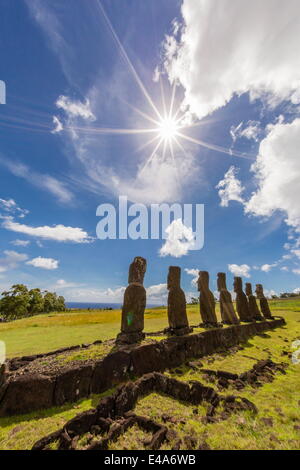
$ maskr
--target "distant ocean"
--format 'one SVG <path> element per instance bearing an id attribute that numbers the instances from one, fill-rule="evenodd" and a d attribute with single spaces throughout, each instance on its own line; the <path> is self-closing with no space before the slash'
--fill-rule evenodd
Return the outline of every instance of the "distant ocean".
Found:
<path id="1" fill-rule="evenodd" d="M 122 304 L 118 303 L 91 303 L 85 302 L 87 303 L 81 302 L 66 302 L 66 307 L 70 309 L 118 309 L 122 307 Z M 148 305 L 147 303 L 147 308 L 149 308 L 158 307 L 159 305 L 150 304 Z"/>

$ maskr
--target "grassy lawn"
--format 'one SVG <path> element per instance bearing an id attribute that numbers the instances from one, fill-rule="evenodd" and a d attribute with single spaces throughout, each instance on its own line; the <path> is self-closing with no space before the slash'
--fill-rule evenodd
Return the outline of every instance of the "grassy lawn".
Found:
<path id="1" fill-rule="evenodd" d="M 293 365 L 290 358 L 283 351 L 290 352 L 293 340 L 300 339 L 300 300 L 271 302 L 272 312 L 286 318 L 287 326 L 268 332 L 266 337 L 258 336 L 250 339 L 243 348 L 232 354 L 217 354 L 200 359 L 204 368 L 217 369 L 240 373 L 249 370 L 257 360 L 269 357 L 275 362 L 287 362 L 287 375 L 277 374 L 273 383 L 264 384 L 260 389 L 253 389 L 249 386 L 241 391 L 227 389 L 221 393 L 243 396 L 254 402 L 260 412 L 255 416 L 248 412 L 240 412 L 231 416 L 228 420 L 206 425 L 201 420 L 205 413 L 205 406 L 199 406 L 195 415 L 195 407 L 159 395 L 153 394 L 139 401 L 135 411 L 159 421 L 164 413 L 178 418 L 179 422 L 171 425 L 183 441 L 186 434 L 195 438 L 199 444 L 205 442 L 213 449 L 300 449 L 300 365 Z M 46 351 L 69 345 L 101 339 L 113 338 L 119 332 L 120 310 L 115 311 L 77 312 L 62 314 L 43 315 L 6 324 L 0 325 L 0 337 L 7 341 L 10 356 Z M 0 449 L 30 449 L 33 443 L 45 435 L 62 427 L 64 423 L 80 412 L 95 406 L 101 396 L 93 396 L 75 403 L 31 413 L 27 415 L 0 418 Z M 137 428 L 133 428 L 112 445 L 112 449 L 142 449 L 144 440 L 150 437 Z M 146 331 L 153 331 L 161 329 L 167 325 L 166 308 L 148 309 L 145 320 Z M 202 373 L 183 366 L 169 373 L 181 381 L 197 380 L 206 383 Z M 188 306 L 190 324 L 199 324 L 198 306 Z M 266 426 L 262 420 L 271 417 L 272 426 Z"/>
<path id="2" fill-rule="evenodd" d="M 115 338 L 120 330 L 121 314 L 121 310 L 95 310 L 93 311 L 75 311 L 71 313 L 56 313 L 40 315 L 4 324 L 0 324 L 0 339 L 6 343 L 7 357 L 12 357 L 42 353 L 61 348 L 84 343 L 89 343 L 100 339 L 105 340 Z M 164 329 L 167 325 L 167 315 L 166 308 L 157 308 L 147 309 L 145 315 L 145 332 L 154 332 Z M 199 306 L 188 306 L 189 319 L 191 324 L 200 324 Z"/>

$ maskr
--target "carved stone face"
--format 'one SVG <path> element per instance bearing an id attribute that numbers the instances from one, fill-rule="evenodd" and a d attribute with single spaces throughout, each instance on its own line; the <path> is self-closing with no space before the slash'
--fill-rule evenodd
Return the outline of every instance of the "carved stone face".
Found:
<path id="1" fill-rule="evenodd" d="M 175 288 L 180 288 L 180 282 L 181 272 L 181 268 L 179 267 L 174 266 L 170 266 L 169 269 L 167 283 L 167 287 L 168 289 Z"/>
<path id="2" fill-rule="evenodd" d="M 199 272 L 198 285 L 198 291 L 207 290 L 209 290 L 209 273 L 206 271 L 201 271 Z"/>
<path id="3" fill-rule="evenodd" d="M 256 289 L 255 291 L 258 299 L 260 299 L 264 298 L 264 295 L 263 288 L 262 284 L 256 284 Z"/>
<path id="4" fill-rule="evenodd" d="M 217 285 L 218 291 L 221 291 L 223 289 L 227 290 L 226 281 L 226 274 L 224 273 L 218 273 L 217 276 Z"/>
<path id="5" fill-rule="evenodd" d="M 251 283 L 246 283 L 245 286 L 245 291 L 247 296 L 249 296 L 253 295 L 252 292 L 252 287 Z"/>
<path id="6" fill-rule="evenodd" d="M 242 278 L 240 277 L 234 277 L 234 281 L 233 285 L 234 289 L 234 292 L 241 292 L 242 290 Z"/>
<path id="7" fill-rule="evenodd" d="M 146 270 L 147 264 L 146 259 L 145 259 L 141 257 L 135 257 L 133 262 L 132 262 L 130 266 L 129 271 L 128 283 L 138 283 L 142 285 L 143 285 L 144 277 Z"/>

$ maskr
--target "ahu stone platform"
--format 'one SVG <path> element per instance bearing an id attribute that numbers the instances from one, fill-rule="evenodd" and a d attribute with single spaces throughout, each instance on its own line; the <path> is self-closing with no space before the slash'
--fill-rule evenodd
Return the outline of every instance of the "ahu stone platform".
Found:
<path id="1" fill-rule="evenodd" d="M 46 369 L 37 373 L 30 371 L 28 364 L 32 363 L 37 357 L 16 359 L 8 361 L 6 369 L 2 369 L 0 380 L 0 416 L 17 415 L 61 405 L 68 402 L 74 402 L 91 394 L 99 394 L 121 383 L 151 372 L 162 372 L 170 368 L 176 367 L 193 358 L 199 358 L 226 349 L 244 342 L 253 336 L 275 328 L 284 326 L 286 321 L 282 318 L 278 317 L 271 320 L 229 326 L 222 328 L 213 328 L 200 333 L 172 337 L 159 341 L 155 341 L 132 345 L 121 345 L 116 347 L 114 351 L 99 360 L 90 359 L 84 362 L 69 366 L 67 364 L 50 373 Z M 49 357 L 49 353 L 38 357 Z"/>

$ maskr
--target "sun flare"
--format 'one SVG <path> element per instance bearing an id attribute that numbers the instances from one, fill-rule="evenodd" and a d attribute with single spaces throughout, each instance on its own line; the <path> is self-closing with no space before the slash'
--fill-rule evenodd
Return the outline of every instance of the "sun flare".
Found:
<path id="1" fill-rule="evenodd" d="M 158 130 L 161 138 L 164 140 L 173 140 L 176 136 L 178 132 L 179 128 L 179 127 L 175 119 L 171 118 L 163 118 L 160 123 Z"/>

